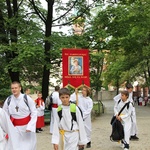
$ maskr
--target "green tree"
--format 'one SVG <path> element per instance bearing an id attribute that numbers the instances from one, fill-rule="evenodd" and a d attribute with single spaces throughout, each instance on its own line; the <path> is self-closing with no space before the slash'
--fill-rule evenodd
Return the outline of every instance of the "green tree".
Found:
<path id="1" fill-rule="evenodd" d="M 49 78 L 50 73 L 50 69 L 49 65 L 53 62 L 58 60 L 59 63 L 61 59 L 57 59 L 53 57 L 52 45 L 51 39 L 52 33 L 52 27 L 54 26 L 58 26 L 62 27 L 66 25 L 72 25 L 76 19 L 77 20 L 79 18 L 84 18 L 91 13 L 89 13 L 90 9 L 94 6 L 94 2 L 96 1 L 93 1 L 93 4 L 87 4 L 89 3 L 85 0 L 77 0 L 73 1 L 69 0 L 68 2 L 64 3 L 60 0 L 56 1 L 52 0 L 45 1 L 47 2 L 47 10 L 46 14 L 43 13 L 35 2 L 34 0 L 29 0 L 33 7 L 35 12 L 43 22 L 45 26 L 45 30 L 44 49 L 44 64 L 43 69 L 42 88 L 42 92 L 44 100 L 46 98 L 48 94 Z M 75 15 L 73 15 L 73 9 L 76 10 L 77 14 Z M 56 3 L 58 7 L 57 8 L 54 8 L 54 7 Z M 54 15 L 54 9 L 55 9 L 56 17 Z"/>
<path id="2" fill-rule="evenodd" d="M 119 79 L 119 84 L 121 84 L 121 82 L 127 81 L 131 81 L 135 80 L 135 78 L 140 76 L 142 75 L 146 80 L 147 84 L 149 84 L 149 56 L 148 58 L 149 52 L 149 40 L 150 34 L 149 36 L 150 30 L 149 31 L 150 21 L 150 12 L 149 10 L 150 4 L 148 0 L 144 1 L 134 0 L 136 1 L 118 1 L 114 3 L 114 1 L 109 1 L 113 3 L 109 3 L 107 7 L 102 11 L 99 12 L 99 18 L 96 19 L 99 20 L 99 24 L 103 23 L 103 27 L 104 25 L 108 36 L 108 48 L 110 51 L 110 58 L 112 58 L 113 54 L 114 54 L 118 55 L 112 61 L 108 59 L 108 67 L 107 74 L 108 72 L 108 77 L 113 74 L 114 74 L 113 78 L 111 78 L 111 83 L 117 84 L 117 80 L 115 79 Z M 113 52 L 113 51 L 117 51 L 118 52 Z M 104 78 L 108 79 L 107 77 Z"/>
<path id="3" fill-rule="evenodd" d="M 72 36 L 74 37 L 64 35 L 61 33 L 52 33 L 52 27 L 56 26 L 60 26 L 61 28 L 66 25 L 70 26 L 77 21 L 83 24 L 82 20 L 90 15 L 90 9 L 94 7 L 100 0 L 89 4 L 86 0 L 74 1 L 69 0 L 66 4 L 61 1 L 47 1 L 47 10 L 43 9 L 39 0 L 35 1 L 36 0 L 11 0 L 0 0 L 0 17 L 1 19 L 0 24 L 1 28 L 0 35 L 1 41 L 0 45 L 1 49 L 2 59 L 6 59 L 3 63 L 4 71 L 8 70 L 11 81 L 26 81 L 30 83 L 35 81 L 42 84 L 42 93 L 45 100 L 48 94 L 49 78 L 49 74 L 56 77 L 56 76 L 60 76 L 52 73 L 57 71 L 59 69 L 61 61 L 61 49 L 64 47 L 71 47 L 77 45 L 79 46 L 75 46 L 80 48 L 87 47 L 84 40 L 81 42 L 77 42 L 75 43 L 68 39 L 73 39 L 78 40 L 77 36 Z M 43 25 L 45 25 L 45 29 L 43 29 Z M 61 38 L 62 36 L 66 41 Z M 82 17 L 83 19 L 77 19 Z M 72 12 L 76 12 L 75 14 Z M 56 14 L 54 17 L 54 13 Z"/>

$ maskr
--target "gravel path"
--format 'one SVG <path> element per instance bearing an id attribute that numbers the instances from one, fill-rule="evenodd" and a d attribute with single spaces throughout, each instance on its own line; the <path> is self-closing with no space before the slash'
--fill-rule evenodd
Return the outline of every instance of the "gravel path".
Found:
<path id="1" fill-rule="evenodd" d="M 103 101 L 103 103 L 105 107 L 105 111 L 100 117 L 96 117 L 92 122 L 92 147 L 87 149 L 90 150 L 122 150 L 122 149 L 117 142 L 111 142 L 109 138 L 111 131 L 110 119 L 111 119 L 113 112 L 113 105 L 114 105 L 113 101 L 109 100 L 105 101 Z M 150 150 L 150 106 L 137 106 L 136 104 L 135 108 L 136 106 L 137 121 L 138 129 L 139 135 L 138 133 L 139 141 L 130 141 L 130 150 Z M 51 142 L 51 136 L 49 133 L 49 125 L 46 125 L 43 129 L 45 130 L 41 133 L 37 133 L 37 139 L 38 141 L 37 146 L 37 150 L 53 150 L 53 148 Z"/>

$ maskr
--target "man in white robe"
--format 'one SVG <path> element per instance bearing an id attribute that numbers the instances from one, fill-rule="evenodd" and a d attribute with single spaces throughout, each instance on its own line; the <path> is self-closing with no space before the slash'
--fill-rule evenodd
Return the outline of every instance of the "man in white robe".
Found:
<path id="1" fill-rule="evenodd" d="M 1 107 L 0 109 L 0 150 L 20 150 L 21 148 L 19 146 L 18 139 L 19 141 L 18 135 L 15 128 L 14 127 L 7 114 Z"/>
<path id="2" fill-rule="evenodd" d="M 60 104 L 61 106 L 61 100 L 59 98 L 59 93 L 58 92 L 60 88 L 61 87 L 57 86 L 56 85 L 55 90 L 52 94 L 52 99 L 53 101 L 51 113 L 50 126 L 50 134 L 52 134 L 53 133 L 54 119 L 57 115 L 57 109 Z"/>
<path id="3" fill-rule="evenodd" d="M 17 130 L 17 131 L 19 134 L 19 142 L 21 146 L 21 150 L 36 150 L 36 132 L 35 134 L 36 126 L 37 116 L 37 112 L 34 101 L 27 95 L 27 100 L 25 103 L 25 99 L 24 94 L 21 93 L 21 86 L 19 82 L 13 82 L 11 85 L 11 89 L 12 93 L 11 97 L 8 97 L 5 102 L 3 108 L 8 114 L 10 117 L 13 124 Z"/>

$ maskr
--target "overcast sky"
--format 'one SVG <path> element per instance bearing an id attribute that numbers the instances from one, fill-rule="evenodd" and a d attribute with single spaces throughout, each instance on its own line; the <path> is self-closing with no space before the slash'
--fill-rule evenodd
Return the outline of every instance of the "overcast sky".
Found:
<path id="1" fill-rule="evenodd" d="M 55 27 L 54 28 L 53 26 L 52 31 L 58 31 L 62 32 L 66 34 L 69 34 L 69 30 L 71 30 L 72 26 L 71 27 L 65 26 L 61 27 L 63 28 Z M 47 9 L 47 4 L 46 0 L 40 0 L 44 8 Z M 68 0 L 63 0 L 63 4 L 64 3 L 68 2 Z M 89 5 L 92 1 L 93 0 L 87 0 L 89 3 Z M 54 13 L 53 15 L 55 15 Z"/>
<path id="2" fill-rule="evenodd" d="M 69 34 L 69 31 L 71 28 L 72 27 L 64 26 L 61 28 L 57 27 L 53 27 L 52 30 L 53 31 L 62 32 L 66 34 Z M 44 8 L 47 9 L 47 2 L 44 0 L 40 0 Z M 68 2 L 68 0 L 63 0 L 63 4 L 64 3 Z M 55 15 L 54 13 L 53 15 Z"/>

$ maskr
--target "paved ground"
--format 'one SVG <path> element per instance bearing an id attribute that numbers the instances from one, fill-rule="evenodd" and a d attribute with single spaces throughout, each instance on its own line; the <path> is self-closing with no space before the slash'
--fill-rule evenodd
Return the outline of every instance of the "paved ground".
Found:
<path id="1" fill-rule="evenodd" d="M 115 142 L 111 142 L 109 139 L 109 138 L 111 131 L 110 119 L 111 119 L 113 112 L 113 105 L 114 105 L 113 101 L 107 100 L 108 101 L 103 101 L 103 103 L 105 107 L 105 112 L 100 117 L 96 117 L 92 122 L 92 147 L 88 149 L 91 150 L 120 150 L 123 148 L 120 148 L 119 144 Z M 137 120 L 138 128 L 138 133 L 139 131 L 138 137 L 141 139 L 138 141 L 130 141 L 130 150 L 150 150 L 150 106 L 138 106 L 136 105 Z M 49 133 L 49 125 L 48 125 L 43 128 L 45 130 L 41 133 L 37 133 L 37 138 L 38 142 L 37 146 L 37 150 L 53 150 L 51 143 L 51 136 Z"/>

